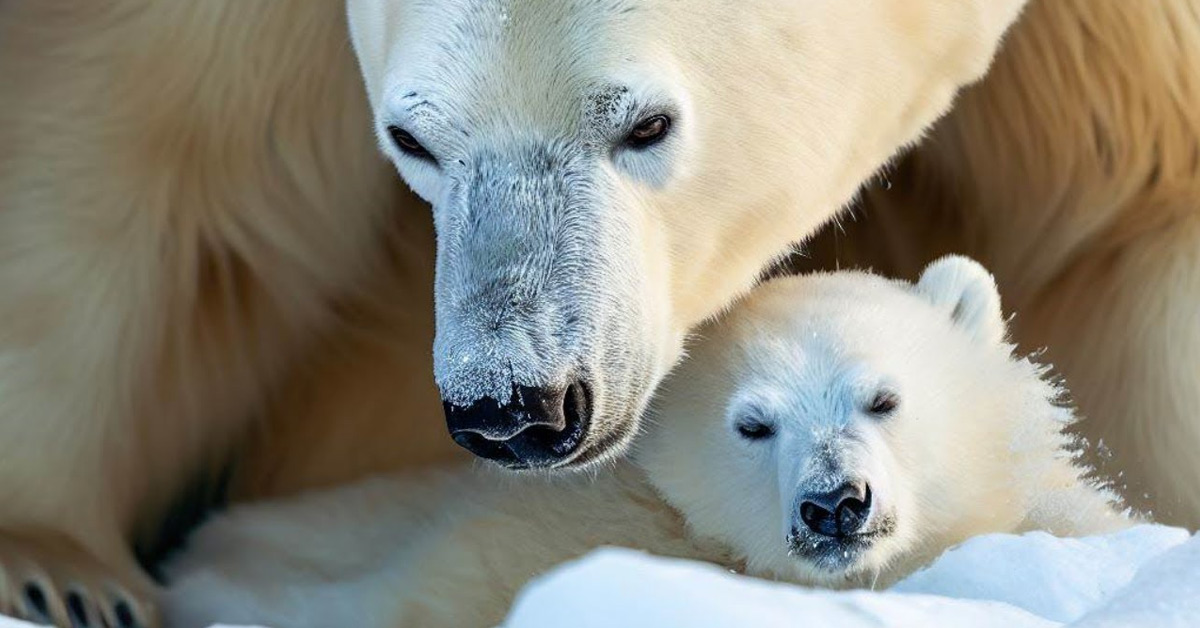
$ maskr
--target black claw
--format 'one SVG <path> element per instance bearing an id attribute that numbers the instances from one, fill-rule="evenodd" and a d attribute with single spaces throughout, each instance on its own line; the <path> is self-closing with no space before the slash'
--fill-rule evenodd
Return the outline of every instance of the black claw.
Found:
<path id="1" fill-rule="evenodd" d="M 139 628 L 139 624 L 131 606 L 125 600 L 118 600 L 114 606 L 114 614 L 119 628 Z"/>
<path id="2" fill-rule="evenodd" d="M 35 582 L 27 582 L 24 587 L 23 591 L 27 609 L 37 616 L 30 619 L 44 620 L 49 618 L 49 603 L 46 594 L 41 585 Z"/>
<path id="3" fill-rule="evenodd" d="M 66 604 L 72 628 L 91 628 L 89 613 L 83 598 L 78 592 L 73 591 L 67 594 Z"/>

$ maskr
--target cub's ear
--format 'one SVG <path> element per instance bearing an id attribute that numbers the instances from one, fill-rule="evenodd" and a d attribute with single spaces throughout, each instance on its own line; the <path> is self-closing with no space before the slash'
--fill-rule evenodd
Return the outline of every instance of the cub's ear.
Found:
<path id="1" fill-rule="evenodd" d="M 947 313 L 954 323 L 982 342 L 996 344 L 1002 343 L 1007 332 L 1001 309 L 998 288 L 992 275 L 978 262 L 963 256 L 949 255 L 928 264 L 914 288 L 916 293 Z"/>

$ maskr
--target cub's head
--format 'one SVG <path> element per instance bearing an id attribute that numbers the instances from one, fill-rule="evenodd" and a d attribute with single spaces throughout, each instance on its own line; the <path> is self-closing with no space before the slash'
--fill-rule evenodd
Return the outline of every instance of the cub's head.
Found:
<path id="1" fill-rule="evenodd" d="M 679 508 L 696 532 L 725 541 L 746 558 L 750 571 L 823 584 L 865 583 L 931 551 L 939 551 L 974 530 L 1003 528 L 1022 518 L 1026 507 L 1011 486 L 1013 433 L 1031 406 L 1045 412 L 1053 391 L 1035 366 L 1011 357 L 995 283 L 981 266 L 964 258 L 946 258 L 931 265 L 915 285 L 849 272 L 780 279 L 761 286 L 725 319 L 704 329 L 691 356 L 662 386 L 650 429 L 638 446 L 638 458 L 667 499 Z M 1043 420 L 1048 440 L 1062 427 Z M 1047 440 L 1046 460 L 1053 458 L 1058 441 Z"/>
<path id="2" fill-rule="evenodd" d="M 765 265 L 826 222 L 877 168 L 946 109 L 958 87 L 980 76 L 1024 0 L 895 0 L 888 2 L 814 0 L 349 0 L 349 19 L 381 147 L 413 190 L 431 204 L 437 233 L 435 374 L 453 438 L 475 454 L 512 467 L 578 467 L 612 456 L 626 445 L 656 384 L 678 358 L 686 333 L 753 284 Z"/>

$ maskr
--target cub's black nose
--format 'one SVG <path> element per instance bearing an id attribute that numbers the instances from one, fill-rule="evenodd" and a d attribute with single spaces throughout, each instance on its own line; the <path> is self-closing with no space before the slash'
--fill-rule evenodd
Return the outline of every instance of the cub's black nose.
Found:
<path id="1" fill-rule="evenodd" d="M 799 515 L 804 525 L 814 532 L 826 537 L 841 538 L 853 535 L 859 532 L 867 521 L 871 506 L 871 488 L 864 482 L 849 482 L 832 491 L 806 494 L 801 499 Z"/>
<path id="2" fill-rule="evenodd" d="M 502 403 L 487 396 L 466 406 L 443 403 L 449 432 L 456 443 L 478 456 L 512 468 L 535 468 L 552 466 L 570 456 L 584 440 L 590 424 L 591 400 L 588 386 L 578 378 L 564 387 L 538 387 L 514 386 L 510 398 Z"/>

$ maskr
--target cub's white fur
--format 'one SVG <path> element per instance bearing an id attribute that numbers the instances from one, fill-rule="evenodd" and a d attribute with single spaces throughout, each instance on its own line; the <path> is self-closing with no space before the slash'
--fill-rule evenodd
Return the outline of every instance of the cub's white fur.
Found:
<path id="1" fill-rule="evenodd" d="M 838 587 L 892 582 L 972 534 L 1046 529 L 1068 535 L 1110 530 L 1128 522 L 1113 509 L 1109 494 L 1088 484 L 1069 450 L 1070 411 L 1055 404 L 1059 390 L 1044 378 L 1045 368 L 1013 355 L 1005 341 L 999 299 L 988 272 L 965 258 L 946 258 L 929 267 L 916 286 L 852 272 L 778 279 L 759 288 L 726 318 L 703 331 L 692 356 L 668 379 L 634 459 L 596 477 L 535 477 L 468 469 L 439 476 L 386 478 L 294 500 L 237 509 L 200 530 L 186 554 L 173 565 L 167 617 L 179 628 L 203 627 L 214 621 L 257 622 L 282 628 L 355 625 L 367 628 L 491 626 L 501 619 L 514 594 L 530 577 L 603 543 L 639 547 L 660 554 L 709 560 L 756 575 Z M 859 535 L 824 541 L 797 530 L 797 503 L 849 477 L 871 486 L 870 510 Z M 885 387 L 896 403 L 885 413 L 871 414 L 871 401 Z M 741 430 L 748 419 L 771 429 L 749 440 Z"/>
<path id="2" fill-rule="evenodd" d="M 991 276 L 976 262 L 952 256 L 930 264 L 915 286 L 861 273 L 820 274 L 776 280 L 762 286 L 724 322 L 706 329 L 704 338 L 664 387 L 665 411 L 642 442 L 640 458 L 652 481 L 687 518 L 696 534 L 721 540 L 746 559 L 749 570 L 782 578 L 829 584 L 887 582 L 926 562 L 949 545 L 983 532 L 1045 529 L 1068 536 L 1124 524 L 1110 505 L 1111 495 L 1085 481 L 1071 451 L 1075 442 L 1062 431 L 1072 423 L 1072 412 L 1057 403 L 1061 391 L 1045 378 L 1046 368 L 1014 355 L 1006 341 L 999 296 Z M 876 536 L 870 544 L 829 544 L 809 533 L 795 521 L 805 495 L 831 490 L 847 482 L 861 482 L 871 488 L 871 510 L 862 532 Z M 745 421 L 766 425 L 775 435 L 757 442 L 728 437 Z M 868 410 L 880 390 L 894 395 L 895 409 L 877 416 Z M 792 558 L 780 550 L 789 535 L 796 535 Z"/>

